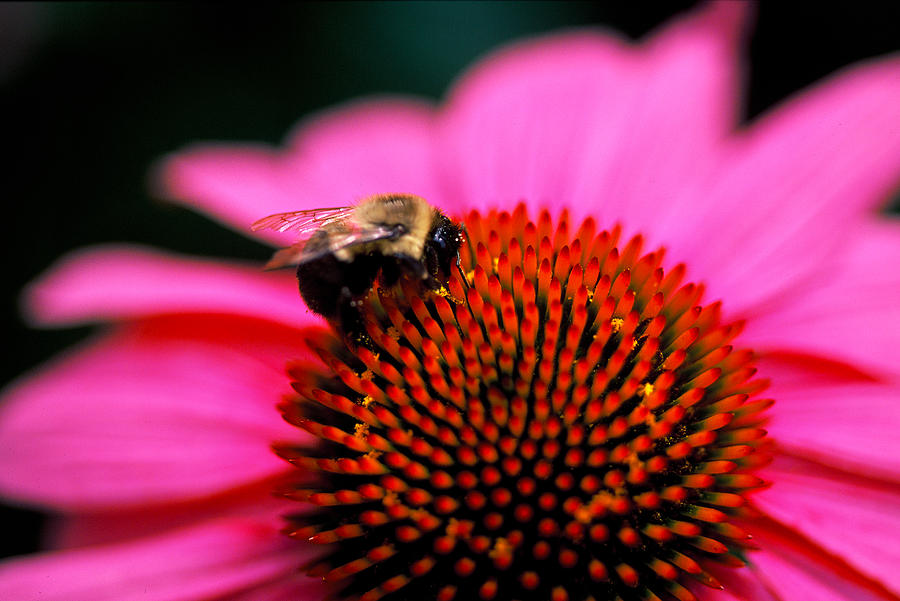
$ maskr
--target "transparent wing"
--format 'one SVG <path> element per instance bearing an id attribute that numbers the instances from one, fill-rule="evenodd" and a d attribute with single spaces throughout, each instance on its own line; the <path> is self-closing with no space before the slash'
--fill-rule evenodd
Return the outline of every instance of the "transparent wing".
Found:
<path id="1" fill-rule="evenodd" d="M 306 240 L 302 240 L 289 247 L 278 250 L 264 267 L 268 270 L 308 262 L 343 249 L 351 249 L 357 246 L 382 240 L 395 239 L 404 233 L 405 229 L 398 225 L 390 227 L 386 225 L 379 225 L 359 229 L 336 231 L 331 231 L 328 236 L 328 243 L 323 245 L 316 244 L 314 249 L 307 249 Z"/>
<path id="2" fill-rule="evenodd" d="M 301 239 L 306 238 L 325 225 L 346 220 L 353 214 L 355 207 L 347 206 L 341 207 L 308 209 L 274 214 L 260 219 L 251 225 L 251 230 L 256 231 L 267 229 L 282 232 L 297 231 Z"/>

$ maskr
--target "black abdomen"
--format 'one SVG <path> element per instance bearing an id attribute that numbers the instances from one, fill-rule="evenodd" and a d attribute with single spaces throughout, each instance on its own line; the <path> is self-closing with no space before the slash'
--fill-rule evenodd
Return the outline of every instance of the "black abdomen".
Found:
<path id="1" fill-rule="evenodd" d="M 310 310 L 327 318 L 338 318 L 344 305 L 357 298 L 364 296 L 371 288 L 380 268 L 382 257 L 378 255 L 358 255 L 350 262 L 341 261 L 332 254 L 326 254 L 319 258 L 302 263 L 297 267 L 297 275 L 300 294 Z"/>

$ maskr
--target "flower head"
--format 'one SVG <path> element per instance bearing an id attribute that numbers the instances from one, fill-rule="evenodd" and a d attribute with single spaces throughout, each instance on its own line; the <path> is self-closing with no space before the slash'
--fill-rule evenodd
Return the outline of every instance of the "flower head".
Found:
<path id="1" fill-rule="evenodd" d="M 898 574 L 898 372 L 893 352 L 900 340 L 900 241 L 897 224 L 875 214 L 900 181 L 900 63 L 890 58 L 855 67 L 737 130 L 737 46 L 744 13 L 739 3 L 715 3 L 683 18 L 636 47 L 594 31 L 569 33 L 518 43 L 480 62 L 458 82 L 441 108 L 406 99 L 365 100 L 304 122 L 284 148 L 199 146 L 168 157 L 158 174 L 169 193 L 247 233 L 249 224 L 268 213 L 343 204 L 375 193 L 408 192 L 422 196 L 467 227 L 460 276 L 451 274 L 445 295 L 404 282 L 362 297 L 366 343 L 345 345 L 302 307 L 291 275 L 125 247 L 93 249 L 66 260 L 29 290 L 28 309 L 42 323 L 114 322 L 107 332 L 9 389 L 0 413 L 0 487 L 6 495 L 60 513 L 51 551 L 0 565 L 0 596 L 21 599 L 345 599 L 693 599 L 895 599 L 900 592 Z M 265 239 L 284 246 L 293 240 L 269 231 Z M 332 585 L 296 573 L 300 565 Z"/>
<path id="2" fill-rule="evenodd" d="M 318 351 L 336 377 L 330 381 L 301 364 L 290 369 L 299 398 L 284 405 L 285 419 L 319 438 L 318 448 L 277 447 L 280 455 L 303 469 L 304 481 L 285 490 L 286 496 L 318 506 L 318 511 L 296 517 L 289 534 L 327 547 L 326 553 L 309 567 L 309 573 L 343 585 L 341 594 L 356 599 L 513 599 L 534 596 L 549 599 L 695 597 L 679 581 L 686 576 L 714 588 L 722 585 L 698 561 L 740 565 L 750 536 L 730 518 L 744 514 L 745 492 L 762 484 L 750 471 L 766 461 L 759 415 L 772 401 L 747 399 L 765 385 L 753 379 L 752 353 L 731 348 L 740 327 L 720 322 L 718 305 L 698 306 L 703 287 L 682 283 L 683 267 L 664 274 L 661 252 L 642 254 L 642 239 L 619 240 L 619 230 L 598 232 L 591 218 L 571 233 L 565 214 L 554 224 L 546 211 L 532 223 L 523 204 L 512 212 L 471 213 L 465 220 L 469 237 L 461 262 L 472 277 L 449 280 L 449 294 L 422 294 L 411 281 L 397 294 L 384 288 L 360 302 L 367 325 L 366 345 Z M 320 472 L 310 488 L 309 472 Z"/>

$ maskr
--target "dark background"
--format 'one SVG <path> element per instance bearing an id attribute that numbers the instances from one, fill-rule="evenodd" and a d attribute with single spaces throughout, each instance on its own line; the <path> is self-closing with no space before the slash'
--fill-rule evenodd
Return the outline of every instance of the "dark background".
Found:
<path id="1" fill-rule="evenodd" d="M 630 3 L 556 2 L 313 3 L 272 5 L 57 3 L 0 5 L 0 127 L 7 157 L 2 164 L 5 215 L 2 219 L 2 337 L 6 351 L 0 370 L 0 386 L 84 336 L 89 329 L 53 331 L 27 329 L 18 314 L 18 291 L 64 252 L 97 242 L 134 241 L 192 254 L 265 259 L 269 252 L 266 247 L 234 234 L 189 211 L 154 200 L 148 192 L 146 169 L 160 156 L 196 140 L 259 141 L 277 144 L 303 114 L 361 95 L 386 92 L 409 93 L 439 100 L 450 82 L 467 65 L 497 44 L 519 37 L 562 27 L 606 24 L 636 39 L 694 2 Z M 898 49 L 899 5 L 846 3 L 827 13 L 816 4 L 769 2 L 758 5 L 757 24 L 750 45 L 746 115 L 750 119 L 791 93 L 851 62 Z M 35 550 L 40 514 L 0 505 L 0 557 Z"/>

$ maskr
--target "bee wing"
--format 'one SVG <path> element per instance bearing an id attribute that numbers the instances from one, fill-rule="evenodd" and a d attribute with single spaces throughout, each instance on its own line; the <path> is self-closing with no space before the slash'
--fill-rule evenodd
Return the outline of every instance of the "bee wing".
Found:
<path id="1" fill-rule="evenodd" d="M 302 240 L 289 247 L 277 250 L 263 269 L 269 270 L 304 263 L 324 256 L 340 250 L 378 241 L 397 238 L 404 233 L 402 227 L 395 226 L 380 225 L 359 229 L 329 233 L 328 244 L 313 251 L 305 251 L 306 241 Z"/>
<path id="2" fill-rule="evenodd" d="M 250 229 L 254 231 L 269 229 L 280 232 L 297 231 L 301 239 L 307 238 L 319 229 L 328 224 L 345 220 L 351 216 L 355 208 L 350 206 L 340 207 L 308 209 L 274 214 L 260 219 L 251 224 Z"/>
<path id="3" fill-rule="evenodd" d="M 307 209 L 273 214 L 262 218 L 251 224 L 250 229 L 256 231 L 268 229 L 283 233 L 296 231 L 298 235 L 298 240 L 290 246 L 276 251 L 264 267 L 266 271 L 300 263 L 303 259 L 303 249 L 306 241 L 317 231 L 328 224 L 345 221 L 353 214 L 354 206 Z"/>
<path id="4" fill-rule="evenodd" d="M 298 264 L 301 261 L 303 244 L 299 243 L 289 247 L 283 248 L 276 251 L 265 265 L 263 269 L 267 271 Z"/>

